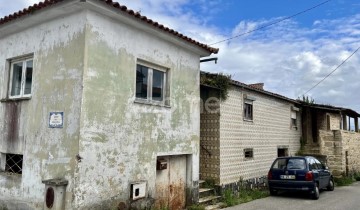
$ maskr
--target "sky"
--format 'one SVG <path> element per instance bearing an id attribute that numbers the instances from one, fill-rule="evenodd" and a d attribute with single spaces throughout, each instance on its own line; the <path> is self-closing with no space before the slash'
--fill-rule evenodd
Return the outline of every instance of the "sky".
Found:
<path id="1" fill-rule="evenodd" d="M 265 83 L 264 89 L 279 94 L 295 99 L 300 97 L 332 71 L 355 51 L 360 45 L 360 1 L 354 0 L 212 0 L 118 0 L 119 3 L 196 40 L 220 49 L 219 53 L 211 56 L 219 58 L 217 64 L 213 62 L 201 63 L 201 70 L 209 72 L 219 72 L 232 75 L 232 79 L 248 84 L 257 83 Z M 331 75 L 308 93 L 317 103 L 344 107 L 352 109 L 360 113 L 360 50 Z M 0 17 L 7 15 L 40 1 L 34 0 L 0 0 Z M 279 22 L 270 26 L 221 43 L 218 42 L 275 22 Z M 279 21 L 320 4 L 322 5 L 284 21 Z"/>

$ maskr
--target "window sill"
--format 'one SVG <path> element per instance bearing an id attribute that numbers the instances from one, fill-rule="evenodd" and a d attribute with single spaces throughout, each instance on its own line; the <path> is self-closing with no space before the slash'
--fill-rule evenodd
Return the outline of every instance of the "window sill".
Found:
<path id="1" fill-rule="evenodd" d="M 167 108 L 171 108 L 171 106 L 170 105 L 166 105 L 162 102 L 155 101 L 151 101 L 139 99 L 135 99 L 134 102 L 134 103 L 148 105 L 163 107 Z"/>
<path id="2" fill-rule="evenodd" d="M 30 97 L 22 97 L 20 98 L 6 98 L 0 99 L 0 102 L 3 103 L 17 101 L 29 100 L 32 98 Z"/>
<path id="3" fill-rule="evenodd" d="M 253 157 L 249 158 L 251 157 L 247 158 L 244 158 L 244 161 L 250 161 L 255 159 Z"/>
<path id="4" fill-rule="evenodd" d="M 243 121 L 248 122 L 254 123 L 253 122 L 253 120 L 249 119 L 243 119 Z"/>

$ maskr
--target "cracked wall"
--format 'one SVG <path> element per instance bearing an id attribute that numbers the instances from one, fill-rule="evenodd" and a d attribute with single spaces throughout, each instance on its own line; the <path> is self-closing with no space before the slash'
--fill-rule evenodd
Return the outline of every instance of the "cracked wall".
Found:
<path id="1" fill-rule="evenodd" d="M 72 190 L 74 186 L 73 175 L 77 164 L 75 157 L 78 152 L 78 147 L 80 112 L 82 91 L 82 81 L 85 34 L 84 28 L 85 24 L 85 16 L 83 12 L 58 19 L 52 20 L 15 33 L 4 37 L 0 37 L 0 94 L 2 101 L 0 105 L 0 124 L 1 136 L 0 153 L 8 153 L 23 154 L 23 170 L 22 175 L 11 175 L 0 172 L 0 200 L 11 206 L 16 205 L 22 209 L 42 209 L 44 198 L 44 185 L 41 180 L 53 178 L 66 178 L 69 182 L 66 195 L 67 210 L 71 208 L 72 196 Z M 32 89 L 32 97 L 28 100 L 6 100 L 8 88 L 9 59 L 28 54 L 33 54 L 34 65 Z M 49 128 L 49 114 L 53 111 L 64 111 L 64 127 L 55 129 Z M 9 117 L 9 114 L 14 114 L 14 109 L 18 110 L 15 116 Z M 8 141 L 17 141 L 16 146 Z M 8 133 L 10 125 L 13 133 Z M 20 20 L 17 24 L 21 24 Z"/>

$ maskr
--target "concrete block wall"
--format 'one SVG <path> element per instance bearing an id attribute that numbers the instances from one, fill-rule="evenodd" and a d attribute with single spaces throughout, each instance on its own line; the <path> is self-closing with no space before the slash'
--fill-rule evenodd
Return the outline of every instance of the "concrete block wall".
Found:
<path id="1" fill-rule="evenodd" d="M 297 128 L 291 127 L 291 107 L 295 105 L 287 101 L 283 100 L 254 91 L 248 91 L 234 86 L 230 89 L 228 99 L 220 104 L 220 110 L 220 182 L 222 184 L 227 184 L 237 182 L 241 178 L 245 180 L 265 176 L 267 173 L 273 160 L 277 157 L 277 151 L 278 147 L 287 147 L 289 155 L 295 155 L 300 147 L 301 125 L 301 116 L 299 112 L 297 115 Z M 253 121 L 244 121 L 243 116 L 243 112 L 244 94 L 255 99 L 253 102 Z M 253 148 L 253 158 L 248 159 L 244 157 L 244 148 Z"/>

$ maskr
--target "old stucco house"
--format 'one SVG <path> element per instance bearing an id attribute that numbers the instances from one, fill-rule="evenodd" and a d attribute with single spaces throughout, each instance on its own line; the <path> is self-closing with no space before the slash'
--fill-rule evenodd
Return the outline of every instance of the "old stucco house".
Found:
<path id="1" fill-rule="evenodd" d="M 109 0 L 48 0 L 0 19 L 0 164 L 0 206 L 19 209 L 125 209 L 131 206 L 141 208 L 153 206 L 175 209 L 183 208 L 187 202 L 196 201 L 198 193 L 199 167 L 200 111 L 199 58 L 219 51 L 198 42 Z M 258 109 L 254 104 L 254 123 L 258 122 L 256 113 Z M 261 154 L 254 145 L 254 158 Z M 282 145 L 289 145 L 284 142 L 278 142 Z"/>
<path id="2" fill-rule="evenodd" d="M 266 180 L 262 178 L 267 175 L 271 162 L 278 156 L 295 155 L 300 148 L 301 126 L 301 116 L 298 102 L 292 99 L 267 91 L 263 89 L 263 84 L 258 84 L 248 85 L 237 81 L 231 80 L 227 100 L 219 100 L 219 90 L 210 86 L 205 85 L 201 85 L 201 90 L 202 108 L 200 117 L 201 121 L 200 148 L 200 177 L 204 180 L 214 180 L 216 185 L 224 186 L 231 185 L 238 182 L 241 179 L 246 180 L 251 184 L 264 184 Z M 217 75 L 202 72 L 202 76 L 212 77 Z"/>
<path id="3" fill-rule="evenodd" d="M 349 174 L 353 172 L 360 172 L 360 144 L 359 121 L 360 114 L 353 110 L 345 108 L 327 105 L 313 104 L 302 103 L 302 115 L 303 121 L 302 128 L 303 132 L 302 143 L 302 153 L 319 157 L 321 159 L 329 166 L 335 176 L 340 176 L 345 174 Z"/>

